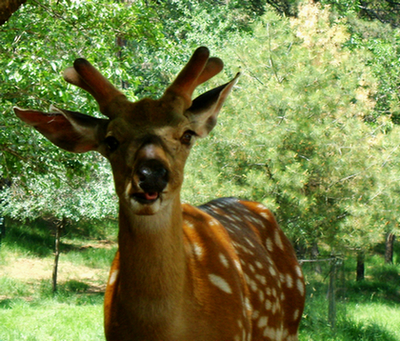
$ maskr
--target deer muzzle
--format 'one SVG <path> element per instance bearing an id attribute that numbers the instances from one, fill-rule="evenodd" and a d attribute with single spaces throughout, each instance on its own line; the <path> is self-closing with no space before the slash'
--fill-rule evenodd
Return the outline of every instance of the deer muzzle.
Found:
<path id="1" fill-rule="evenodd" d="M 143 161 L 139 164 L 136 170 L 136 177 L 138 181 L 138 186 L 141 191 L 132 195 L 135 200 L 142 204 L 150 204 L 154 202 L 159 199 L 160 195 L 165 189 L 168 183 L 169 177 L 169 173 L 168 171 L 162 162 L 156 159 L 152 159 Z"/>

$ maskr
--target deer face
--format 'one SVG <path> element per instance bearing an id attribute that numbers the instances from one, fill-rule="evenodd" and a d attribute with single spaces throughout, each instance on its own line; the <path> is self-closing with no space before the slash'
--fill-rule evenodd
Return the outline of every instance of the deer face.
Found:
<path id="1" fill-rule="evenodd" d="M 110 121 L 104 132 L 103 142 L 101 148 L 101 153 L 110 161 L 113 171 L 116 189 L 120 202 L 136 214 L 153 214 L 173 200 L 179 194 L 181 185 L 183 181 L 183 169 L 191 148 L 197 136 L 191 123 L 179 107 L 174 106 L 163 100 L 156 101 L 148 99 L 131 104 L 131 109 L 128 115 L 120 115 Z"/>
<path id="2" fill-rule="evenodd" d="M 92 94 L 99 104 L 101 112 L 109 119 L 100 119 L 79 113 L 51 107 L 50 113 L 14 108 L 16 114 L 22 120 L 31 125 L 56 145 L 71 152 L 84 152 L 92 150 L 98 151 L 110 161 L 112 167 L 116 189 L 121 204 L 129 209 L 133 214 L 144 215 L 155 214 L 178 198 L 183 180 L 183 169 L 191 148 L 196 138 L 206 136 L 215 125 L 217 116 L 222 104 L 236 82 L 238 74 L 231 82 L 211 90 L 192 101 L 191 97 L 195 88 L 222 70 L 222 62 L 216 58 L 209 58 L 208 48 L 199 48 L 176 79 L 159 100 L 145 99 L 135 102 L 131 102 L 94 68 L 90 63 L 83 59 L 76 60 L 73 67 L 66 70 L 63 76 L 67 81 L 84 89 Z"/>

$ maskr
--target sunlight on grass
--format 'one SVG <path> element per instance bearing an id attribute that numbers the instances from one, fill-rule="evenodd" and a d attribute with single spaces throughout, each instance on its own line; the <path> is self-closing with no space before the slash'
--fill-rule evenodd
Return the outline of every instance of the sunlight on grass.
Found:
<path id="1" fill-rule="evenodd" d="M 32 303 L 21 301 L 12 302 L 8 309 L 2 309 L 0 316 L 0 341 L 26 340 L 39 341 L 56 340 L 60 341 L 99 340 L 104 340 L 103 323 L 103 308 L 100 302 L 96 304 L 79 306 L 73 305 L 66 303 L 58 303 L 53 300 L 45 300 L 41 303 Z"/>
<path id="2" fill-rule="evenodd" d="M 363 325 L 364 329 L 371 328 L 377 326 L 380 330 L 394 336 L 393 340 L 400 340 L 400 305 L 394 306 L 389 306 L 383 303 L 366 303 L 364 304 L 348 305 L 347 309 L 347 313 L 352 316 L 353 322 L 357 325 Z"/>

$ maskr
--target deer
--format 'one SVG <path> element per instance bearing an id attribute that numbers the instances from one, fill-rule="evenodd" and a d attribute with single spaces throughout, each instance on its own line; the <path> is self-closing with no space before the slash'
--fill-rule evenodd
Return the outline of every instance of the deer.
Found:
<path id="1" fill-rule="evenodd" d="M 303 312 L 305 297 L 305 282 L 293 246 L 278 225 L 271 211 L 260 203 L 234 198 L 219 198 L 198 207 L 181 202 L 180 194 L 184 176 L 184 167 L 190 151 L 196 140 L 207 136 L 216 124 L 219 111 L 238 79 L 239 73 L 228 83 L 212 89 L 192 99 L 193 93 L 198 86 L 218 74 L 223 68 L 222 59 L 211 57 L 207 47 L 199 47 L 193 54 L 185 66 L 159 99 L 144 98 L 133 103 L 91 64 L 83 58 L 76 59 L 73 65 L 64 71 L 63 76 L 66 81 L 90 93 L 98 103 L 100 112 L 108 118 L 100 118 L 51 106 L 49 112 L 14 107 L 15 114 L 24 122 L 33 127 L 58 147 L 70 152 L 79 153 L 97 151 L 110 161 L 119 205 L 118 249 L 111 266 L 104 299 L 104 329 L 107 340 L 207 341 L 298 340 L 298 328 Z"/>

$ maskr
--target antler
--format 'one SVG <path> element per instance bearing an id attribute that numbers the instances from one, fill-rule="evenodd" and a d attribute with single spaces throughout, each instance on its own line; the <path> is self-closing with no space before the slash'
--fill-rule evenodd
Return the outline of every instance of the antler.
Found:
<path id="1" fill-rule="evenodd" d="M 111 82 L 106 78 L 92 65 L 87 60 L 80 58 L 75 60 L 73 67 L 67 68 L 64 72 L 63 76 L 66 81 L 83 89 L 90 93 L 96 100 L 99 104 L 101 113 L 111 118 L 115 116 L 111 110 L 107 110 L 110 103 L 112 103 L 116 98 L 125 99 L 126 101 L 126 96 L 111 84 Z"/>
<path id="2" fill-rule="evenodd" d="M 110 118 L 115 118 L 114 111 L 110 109 L 110 104 L 118 98 L 117 102 L 121 100 L 127 101 L 126 96 L 121 92 L 91 64 L 83 58 L 75 59 L 73 67 L 67 68 L 64 72 L 63 76 L 66 81 L 83 89 L 90 93 L 96 100 L 99 104 L 101 112 Z M 167 89 L 164 95 L 172 94 L 181 97 L 184 102 L 184 110 L 188 109 L 192 103 L 192 95 L 197 86 L 205 82 L 220 72 L 223 68 L 223 63 L 221 59 L 213 57 L 209 58 L 209 50 L 205 47 L 200 47 L 194 53 L 189 61 L 173 82 Z"/>
<path id="3" fill-rule="evenodd" d="M 221 59 L 213 57 L 209 59 L 209 50 L 205 47 L 199 47 L 193 54 L 190 60 L 178 75 L 173 83 L 169 86 L 165 92 L 165 95 L 172 93 L 183 98 L 185 103 L 185 109 L 188 109 L 192 103 L 192 96 L 194 91 L 197 86 L 203 83 L 217 74 L 223 69 L 223 63 Z"/>

